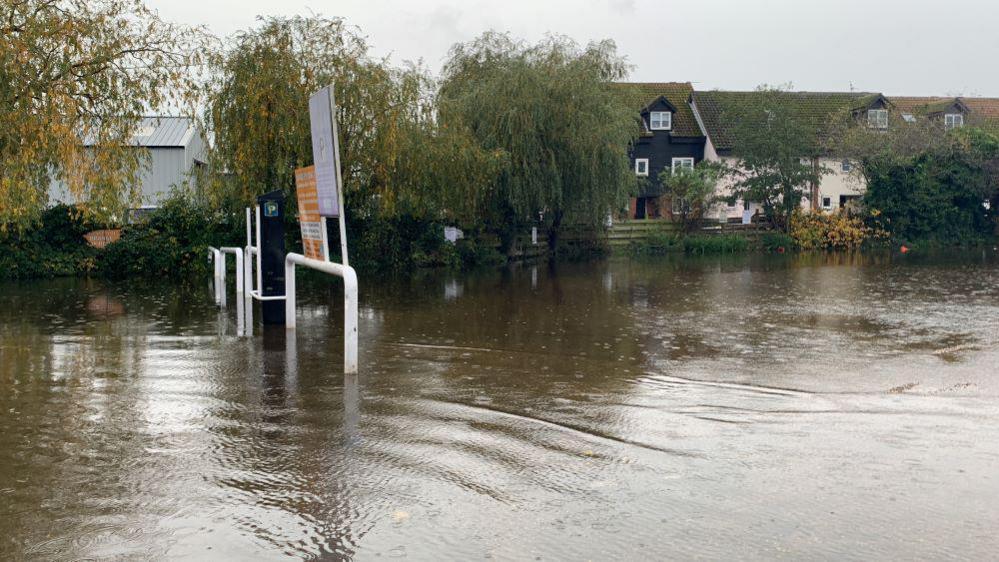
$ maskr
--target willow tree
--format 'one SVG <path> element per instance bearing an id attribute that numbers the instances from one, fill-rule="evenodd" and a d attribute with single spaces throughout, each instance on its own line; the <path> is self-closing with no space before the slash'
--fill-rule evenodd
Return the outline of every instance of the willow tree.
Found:
<path id="1" fill-rule="evenodd" d="M 260 27 L 239 33 L 213 60 L 214 74 L 206 120 L 215 140 L 211 158 L 212 181 L 208 183 L 208 193 L 218 201 L 242 203 L 263 192 L 281 188 L 293 197 L 295 168 L 312 164 L 308 101 L 313 92 L 331 83 L 334 88 L 341 154 L 341 165 L 348 211 L 364 216 L 399 212 L 445 214 L 466 206 L 468 200 L 450 195 L 489 171 L 492 158 L 458 129 L 438 128 L 433 111 L 433 82 L 425 70 L 416 66 L 395 69 L 384 60 L 371 57 L 362 34 L 339 18 L 311 17 L 267 18 Z"/>
<path id="2" fill-rule="evenodd" d="M 37 219 L 47 202 L 49 188 L 53 180 L 63 183 L 84 211 L 103 221 L 120 216 L 135 196 L 135 180 L 143 162 L 144 152 L 128 147 L 141 115 L 168 105 L 175 108 L 192 89 L 192 68 L 198 64 L 205 37 L 200 30 L 167 23 L 137 0 L 2 0 L 0 10 L 0 123 L 0 230 L 22 229 Z"/>
<path id="3" fill-rule="evenodd" d="M 551 37 L 533 46 L 512 40 L 508 35 L 490 32 L 468 43 L 454 45 L 445 64 L 439 96 L 439 108 L 442 125 L 466 127 L 485 150 L 503 153 L 505 165 L 487 193 L 487 221 L 509 243 L 516 228 L 539 221 L 548 229 L 550 246 L 555 247 L 565 224 L 597 224 L 621 204 L 633 181 L 626 149 L 637 131 L 635 115 L 632 109 L 610 85 L 625 76 L 628 68 L 611 41 L 592 43 L 582 48 L 566 37 Z"/>

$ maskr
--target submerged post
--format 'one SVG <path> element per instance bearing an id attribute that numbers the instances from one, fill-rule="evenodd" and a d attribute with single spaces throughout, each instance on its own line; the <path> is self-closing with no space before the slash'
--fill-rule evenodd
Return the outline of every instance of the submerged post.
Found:
<path id="1" fill-rule="evenodd" d="M 220 247 L 219 251 L 222 258 L 218 274 L 219 283 L 221 288 L 221 293 L 219 303 L 222 308 L 225 308 L 227 304 L 226 293 L 226 275 L 225 254 L 232 254 L 235 256 L 236 268 L 236 294 L 237 302 L 241 303 L 244 289 L 243 282 L 243 257 L 241 249 L 233 247 Z"/>
<path id="2" fill-rule="evenodd" d="M 216 248 L 209 246 L 208 250 L 209 250 L 213 263 L 213 282 L 214 300 L 216 305 L 221 305 L 223 297 L 224 286 L 222 286 L 220 277 L 224 274 L 224 266 L 222 265 L 221 252 Z"/>
<path id="3" fill-rule="evenodd" d="M 349 266 L 308 258 L 300 254 L 290 253 L 285 257 L 286 315 L 286 329 L 293 330 L 296 326 L 295 308 L 296 299 L 295 266 L 300 265 L 341 277 L 344 281 L 344 374 L 354 374 L 358 372 L 358 282 L 355 270 Z"/>

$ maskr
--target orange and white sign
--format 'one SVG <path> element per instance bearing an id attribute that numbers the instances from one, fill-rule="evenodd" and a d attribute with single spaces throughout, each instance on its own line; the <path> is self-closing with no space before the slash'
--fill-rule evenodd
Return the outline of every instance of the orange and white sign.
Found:
<path id="1" fill-rule="evenodd" d="M 324 225 L 319 209 L 319 200 L 316 180 L 315 165 L 295 170 L 295 174 L 299 221 L 301 229 L 303 248 L 303 253 L 306 257 L 319 260 L 328 261 L 328 247 Z"/>

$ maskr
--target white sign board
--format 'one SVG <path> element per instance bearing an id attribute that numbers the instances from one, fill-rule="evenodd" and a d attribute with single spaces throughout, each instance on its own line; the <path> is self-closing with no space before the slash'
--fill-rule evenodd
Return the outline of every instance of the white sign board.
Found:
<path id="1" fill-rule="evenodd" d="M 338 217 L 342 265 L 349 266 L 345 221 L 343 184 L 340 169 L 340 158 L 337 125 L 335 117 L 335 102 L 332 85 L 323 88 L 309 98 L 311 134 L 314 158 L 314 172 L 319 214 L 321 218 L 320 227 L 325 236 L 327 217 Z M 327 240 L 326 245 L 327 260 L 329 252 Z"/>
<path id="2" fill-rule="evenodd" d="M 333 113 L 333 96 L 331 86 L 327 86 L 310 97 L 309 108 L 316 183 L 320 215 L 326 217 L 338 217 L 340 213 L 339 196 L 339 176 L 338 161 L 339 157 L 337 140 L 334 128 Z"/>

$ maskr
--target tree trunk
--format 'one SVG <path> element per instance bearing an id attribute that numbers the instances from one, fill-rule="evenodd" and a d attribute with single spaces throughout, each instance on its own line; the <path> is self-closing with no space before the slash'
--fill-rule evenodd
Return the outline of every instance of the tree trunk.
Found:
<path id="1" fill-rule="evenodd" d="M 559 239 L 560 231 L 563 218 L 563 212 L 560 210 L 556 210 L 553 214 L 552 222 L 548 230 L 548 244 L 551 257 L 554 257 L 556 253 Z"/>

